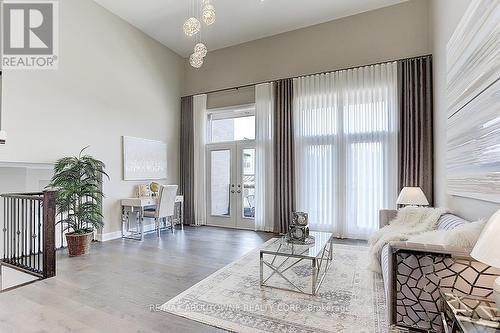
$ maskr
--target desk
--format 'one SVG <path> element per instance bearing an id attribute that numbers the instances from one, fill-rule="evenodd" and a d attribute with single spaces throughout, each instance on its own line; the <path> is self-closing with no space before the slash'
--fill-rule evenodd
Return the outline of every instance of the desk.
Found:
<path id="1" fill-rule="evenodd" d="M 157 197 L 137 197 L 135 198 L 127 198 L 120 201 L 122 209 L 122 238 L 138 240 L 143 240 L 144 228 L 144 212 L 146 208 L 154 208 L 157 204 Z M 178 218 L 173 220 L 174 225 L 178 222 L 183 230 L 184 218 L 184 197 L 180 195 L 175 198 L 176 208 L 176 212 L 178 212 Z M 136 231 L 130 230 L 130 214 L 136 214 L 137 222 Z M 132 236 L 125 234 L 127 233 L 132 233 Z"/>

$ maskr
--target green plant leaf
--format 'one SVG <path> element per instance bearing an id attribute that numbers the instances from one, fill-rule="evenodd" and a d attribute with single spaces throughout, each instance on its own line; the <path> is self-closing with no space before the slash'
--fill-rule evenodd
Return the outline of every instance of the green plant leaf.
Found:
<path id="1" fill-rule="evenodd" d="M 101 189 L 103 176 L 109 178 L 108 174 L 104 170 L 106 165 L 101 161 L 96 159 L 89 155 L 82 154 L 88 147 L 82 149 L 77 157 L 65 157 L 56 161 L 54 168 L 54 175 L 48 187 L 52 187 L 57 189 L 56 204 L 57 213 L 59 217 L 58 223 L 64 225 L 64 230 L 72 231 L 70 233 L 85 233 L 103 227 L 102 202 L 104 195 Z"/>

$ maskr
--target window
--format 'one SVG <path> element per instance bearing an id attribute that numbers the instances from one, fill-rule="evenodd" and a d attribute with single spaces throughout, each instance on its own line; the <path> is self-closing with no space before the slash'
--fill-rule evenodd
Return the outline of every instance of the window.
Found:
<path id="1" fill-rule="evenodd" d="M 214 143 L 247 140 L 255 140 L 255 120 L 254 109 L 253 108 L 247 108 L 231 110 L 216 111 L 209 113 L 209 142 Z"/>
<path id="2" fill-rule="evenodd" d="M 358 69 L 299 78 L 294 80 L 294 124 L 297 209 L 308 213 L 312 229 L 332 232 L 338 237 L 358 238 L 365 239 L 378 228 L 378 209 L 393 207 L 397 194 L 397 116 L 396 63 L 383 66 L 371 66 Z"/>

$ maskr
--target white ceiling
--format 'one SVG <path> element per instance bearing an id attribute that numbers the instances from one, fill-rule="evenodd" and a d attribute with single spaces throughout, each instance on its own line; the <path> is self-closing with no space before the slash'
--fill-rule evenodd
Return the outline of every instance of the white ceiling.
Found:
<path id="1" fill-rule="evenodd" d="M 216 9 L 217 22 L 210 26 L 202 25 L 202 38 L 210 51 L 305 27 L 403 2 L 408 0 L 239 0 L 211 0 Z M 182 56 L 186 57 L 191 53 L 194 45 L 194 40 L 184 35 L 182 29 L 182 25 L 187 16 L 192 0 L 95 0 L 96 2 L 127 21 Z M 200 4 L 200 0 L 194 0 Z"/>

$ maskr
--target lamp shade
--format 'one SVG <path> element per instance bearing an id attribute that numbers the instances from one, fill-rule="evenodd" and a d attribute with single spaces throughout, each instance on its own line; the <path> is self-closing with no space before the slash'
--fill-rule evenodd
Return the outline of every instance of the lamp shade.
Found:
<path id="1" fill-rule="evenodd" d="M 498 210 L 489 220 L 483 230 L 476 244 L 471 253 L 471 256 L 477 260 L 486 264 L 493 267 L 500 268 L 500 210 Z"/>
<path id="2" fill-rule="evenodd" d="M 402 205 L 417 205 L 421 206 L 424 205 L 428 205 L 429 203 L 425 195 L 421 189 L 420 187 L 404 187 L 401 191 L 397 200 L 397 204 Z"/>

